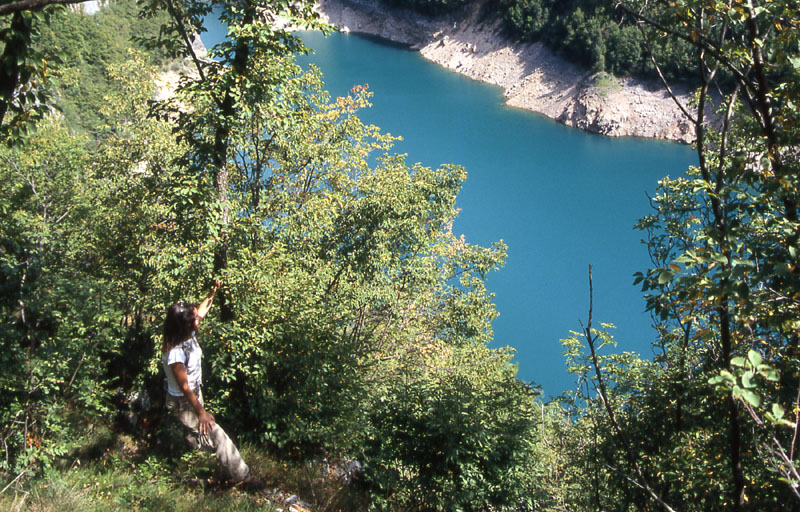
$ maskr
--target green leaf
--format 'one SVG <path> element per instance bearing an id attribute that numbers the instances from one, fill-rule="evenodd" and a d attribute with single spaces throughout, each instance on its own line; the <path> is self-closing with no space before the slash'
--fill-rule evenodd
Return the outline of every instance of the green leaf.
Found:
<path id="1" fill-rule="evenodd" d="M 734 385 L 736 381 L 734 377 L 730 372 L 726 370 L 722 370 L 719 375 L 716 376 L 709 379 L 708 383 L 712 385 L 719 386 L 724 385 L 729 386 Z"/>
<path id="2" fill-rule="evenodd" d="M 731 360 L 730 364 L 733 366 L 738 367 L 743 367 L 745 364 L 745 358 L 740 356 L 739 357 L 735 357 Z"/>
<path id="3" fill-rule="evenodd" d="M 714 261 L 721 264 L 725 264 L 729 261 L 728 260 L 724 254 L 718 253 L 715 252 L 710 255 L 712 261 Z"/>
<path id="4" fill-rule="evenodd" d="M 760 353 L 754 350 L 750 350 L 748 353 L 748 359 L 753 366 L 754 367 L 756 367 L 762 363 L 763 359 Z"/>
<path id="5" fill-rule="evenodd" d="M 772 405 L 772 414 L 776 420 L 777 421 L 783 418 L 785 411 L 783 407 L 780 404 L 774 403 Z"/>
<path id="6" fill-rule="evenodd" d="M 760 396 L 753 391 L 749 390 L 741 390 L 741 397 L 749 404 L 754 407 L 758 407 L 761 402 Z"/>

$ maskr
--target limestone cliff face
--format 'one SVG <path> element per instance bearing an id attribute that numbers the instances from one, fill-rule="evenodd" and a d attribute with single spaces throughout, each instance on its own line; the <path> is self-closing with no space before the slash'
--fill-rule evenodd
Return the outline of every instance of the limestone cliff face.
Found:
<path id="1" fill-rule="evenodd" d="M 479 19 L 479 7 L 474 7 L 464 12 L 430 19 L 402 9 L 387 8 L 374 0 L 321 0 L 316 7 L 326 21 L 347 31 L 370 34 L 409 45 L 431 61 L 475 79 L 503 87 L 508 105 L 541 113 L 570 126 L 610 136 L 639 136 L 674 140 L 688 143 L 693 140 L 691 126 L 660 84 L 628 78 L 619 79 L 603 76 L 595 76 L 561 58 L 540 43 L 514 45 L 502 35 L 499 22 L 488 24 Z M 689 91 L 676 90 L 678 97 L 686 104 Z"/>
<path id="2" fill-rule="evenodd" d="M 670 97 L 664 92 L 647 88 L 631 79 L 616 80 L 611 85 L 598 85 L 597 77 L 589 77 L 577 89 L 576 93 L 557 119 L 565 124 L 589 131 L 611 136 L 638 136 L 674 140 L 688 143 L 693 140 L 692 126 L 685 118 Z"/>

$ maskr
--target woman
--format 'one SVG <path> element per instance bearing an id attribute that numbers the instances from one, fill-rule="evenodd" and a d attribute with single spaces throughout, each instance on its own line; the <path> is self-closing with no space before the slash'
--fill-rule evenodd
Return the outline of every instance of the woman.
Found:
<path id="1" fill-rule="evenodd" d="M 202 351 L 195 336 L 202 320 L 209 311 L 216 292 L 222 284 L 217 280 L 211 292 L 198 306 L 181 301 L 174 304 L 168 309 L 164 327 L 162 358 L 163 365 L 167 378 L 167 407 L 185 428 L 187 441 L 195 449 L 204 448 L 214 450 L 217 458 L 231 479 L 237 482 L 250 483 L 249 469 L 233 443 L 221 427 L 215 423 L 213 416 L 204 409 L 201 387 L 202 383 L 202 372 L 201 365 Z"/>

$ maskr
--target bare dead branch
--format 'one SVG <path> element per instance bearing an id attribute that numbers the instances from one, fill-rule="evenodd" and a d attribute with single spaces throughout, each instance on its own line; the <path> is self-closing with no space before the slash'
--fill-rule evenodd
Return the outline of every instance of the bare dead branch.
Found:
<path id="1" fill-rule="evenodd" d="M 10 482 L 0 491 L 0 494 L 2 494 L 7 490 L 17 481 L 24 475 L 27 473 L 28 468 L 27 467 L 21 472 Z"/>
<path id="2" fill-rule="evenodd" d="M 178 29 L 184 41 L 185 46 L 191 57 L 202 81 L 206 81 L 206 78 L 202 64 L 195 51 L 184 25 L 183 20 L 180 14 L 174 6 L 172 0 L 167 0 L 167 6 L 170 14 L 175 21 Z M 217 97 L 213 95 L 215 103 L 219 104 Z"/>
<path id="3" fill-rule="evenodd" d="M 655 57 L 652 44 L 642 26 L 642 22 L 637 22 L 636 26 L 643 38 L 648 48 L 651 62 L 655 68 L 656 72 L 670 97 L 688 120 L 694 124 L 698 123 L 696 119 L 677 97 L 671 87 Z"/>
<path id="4" fill-rule="evenodd" d="M 738 82 L 734 91 L 731 93 L 729 98 L 725 116 L 723 122 L 717 170 L 718 174 L 723 172 L 727 154 L 727 148 L 728 138 L 730 131 L 730 123 L 734 106 L 741 86 Z"/>
<path id="5" fill-rule="evenodd" d="M 638 486 L 644 490 L 649 496 L 666 510 L 670 512 L 675 512 L 651 487 L 645 474 L 637 462 L 630 445 L 619 424 L 609 399 L 606 386 L 599 363 L 595 347 L 597 335 L 592 335 L 591 329 L 593 312 L 593 291 L 592 268 L 589 264 L 589 282 L 590 298 L 588 319 L 587 324 L 584 328 L 584 335 L 588 343 L 597 381 L 597 390 L 613 428 L 615 435 L 622 446 L 627 458 L 639 481 Z"/>
<path id="6" fill-rule="evenodd" d="M 795 455 L 795 448 L 797 443 L 798 433 L 798 428 L 800 428 L 800 384 L 798 387 L 798 393 L 795 402 L 795 424 L 791 447 L 790 448 L 790 459 L 794 461 Z"/>
<path id="7" fill-rule="evenodd" d="M 718 50 L 715 42 L 709 40 L 701 34 L 695 33 L 696 40 L 688 35 L 667 26 L 650 17 L 646 16 L 642 13 L 631 9 L 622 2 L 617 0 L 616 6 L 632 17 L 636 20 L 651 26 L 662 32 L 675 37 L 691 44 L 699 49 L 703 49 L 713 57 L 739 81 L 741 82 L 744 87 L 745 96 L 752 110 L 756 111 L 758 109 L 755 99 L 753 95 L 756 91 L 757 86 L 748 78 L 747 73 L 740 69 Z M 681 18 L 682 21 L 690 22 L 684 18 Z"/>

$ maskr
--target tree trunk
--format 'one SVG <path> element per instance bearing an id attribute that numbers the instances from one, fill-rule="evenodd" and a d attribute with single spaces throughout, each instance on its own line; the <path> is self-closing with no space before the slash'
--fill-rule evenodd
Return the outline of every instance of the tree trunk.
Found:
<path id="1" fill-rule="evenodd" d="M 220 222 L 224 228 L 230 223 L 230 207 L 228 199 L 229 177 L 229 168 L 227 164 L 227 157 L 231 127 L 229 120 L 235 115 L 234 104 L 234 98 L 228 90 L 220 104 L 220 117 L 215 132 L 214 148 L 212 159 L 215 186 L 221 210 Z M 236 43 L 235 51 L 231 71 L 235 76 L 246 74 L 250 54 L 248 41 L 240 38 Z M 217 275 L 227 267 L 228 253 L 228 238 L 223 234 L 221 243 L 215 248 L 213 263 L 213 275 Z M 231 320 L 236 316 L 233 306 L 223 289 L 219 296 L 219 301 L 221 317 L 225 322 Z M 243 20 L 244 24 L 252 23 L 255 13 L 253 4 L 249 4 Z"/>

